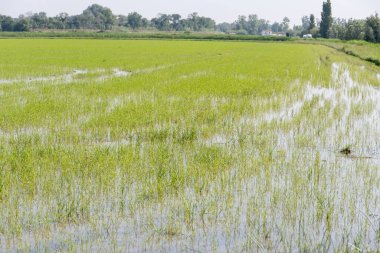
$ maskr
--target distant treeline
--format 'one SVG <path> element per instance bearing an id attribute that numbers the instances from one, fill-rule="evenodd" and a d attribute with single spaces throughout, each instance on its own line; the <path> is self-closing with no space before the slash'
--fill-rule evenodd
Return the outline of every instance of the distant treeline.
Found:
<path id="1" fill-rule="evenodd" d="M 70 15 L 66 13 L 61 13 L 54 17 L 49 17 L 43 12 L 21 15 L 17 18 L 0 15 L 0 31 L 7 32 L 21 32 L 41 30 L 99 30 L 103 31 L 118 28 L 136 31 L 149 31 L 222 32 L 227 34 L 246 35 L 258 35 L 301 36 L 305 34 L 311 34 L 315 37 L 332 38 L 336 38 L 344 40 L 366 40 L 372 42 L 380 42 L 380 19 L 377 13 L 363 20 L 333 18 L 331 14 L 331 5 L 330 0 L 327 0 L 327 3 L 323 3 L 323 9 L 320 21 L 313 14 L 302 17 L 302 25 L 289 26 L 290 21 L 288 17 L 284 17 L 281 22 L 276 22 L 272 23 L 253 14 L 246 16 L 240 15 L 235 22 L 229 23 L 226 22 L 218 24 L 211 18 L 201 16 L 196 13 L 192 13 L 185 18 L 178 14 L 160 14 L 156 17 L 150 20 L 135 12 L 130 13 L 127 15 L 114 15 L 110 9 L 96 4 L 91 5 L 79 15 Z"/>
<path id="2" fill-rule="evenodd" d="M 48 17 L 45 12 L 31 13 L 24 15 L 20 15 L 18 19 L 7 16 L 0 15 L 0 31 L 24 31 L 50 29 L 52 30 L 67 29 L 84 29 L 111 30 L 116 27 L 125 27 L 134 30 L 156 29 L 162 31 L 206 31 L 215 30 L 216 25 L 214 20 L 210 18 L 200 16 L 196 13 L 192 13 L 185 20 L 178 14 L 160 14 L 155 18 L 149 20 L 134 12 L 127 15 L 114 15 L 110 9 L 96 4 L 90 6 L 79 15 L 70 15 L 66 13 L 61 13 L 54 17 Z"/>

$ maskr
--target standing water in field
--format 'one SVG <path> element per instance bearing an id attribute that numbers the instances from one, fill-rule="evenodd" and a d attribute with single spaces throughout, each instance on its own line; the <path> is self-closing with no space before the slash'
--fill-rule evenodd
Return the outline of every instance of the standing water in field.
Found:
<path id="1" fill-rule="evenodd" d="M 68 251 L 175 252 L 190 251 L 213 252 L 288 252 L 297 251 L 326 252 L 375 251 L 379 248 L 380 198 L 380 97 L 378 68 L 323 46 L 273 43 L 239 43 L 180 41 L 155 41 L 57 40 L 60 44 L 45 40 L 33 40 L 25 46 L 16 41 L 0 41 L 0 48 L 20 57 L 9 57 L 0 63 L 2 72 L 31 61 L 29 67 L 22 68 L 16 73 L 9 72 L 1 82 L 0 91 L 0 252 L 35 251 Z M 45 57 L 59 55 L 61 59 L 48 65 L 36 60 Z M 29 52 L 35 52 L 38 47 L 38 55 L 22 58 Z M 107 53 L 107 62 L 99 52 L 100 47 Z M 277 66 L 273 70 L 273 59 L 278 59 Z"/>

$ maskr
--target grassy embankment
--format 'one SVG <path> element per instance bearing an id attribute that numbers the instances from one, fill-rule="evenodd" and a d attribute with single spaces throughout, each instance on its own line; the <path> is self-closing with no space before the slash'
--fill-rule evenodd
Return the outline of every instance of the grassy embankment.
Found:
<path id="1" fill-rule="evenodd" d="M 351 41 L 331 40 L 319 39 L 317 40 L 310 40 L 304 41 L 300 40 L 299 42 L 305 43 L 316 44 L 321 44 L 330 47 L 347 54 L 372 63 L 380 67 L 380 43 L 369 43 L 365 41 Z"/>

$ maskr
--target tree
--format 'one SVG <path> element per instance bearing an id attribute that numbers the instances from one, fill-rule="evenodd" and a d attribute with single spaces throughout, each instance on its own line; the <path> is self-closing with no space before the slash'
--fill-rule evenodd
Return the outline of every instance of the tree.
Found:
<path id="1" fill-rule="evenodd" d="M 137 12 L 133 12 L 133 13 L 128 14 L 127 19 L 127 26 L 135 30 L 143 26 L 142 15 L 138 14 Z"/>
<path id="2" fill-rule="evenodd" d="M 235 30 L 239 31 L 240 30 L 246 30 L 247 24 L 247 20 L 246 16 L 242 15 L 239 15 L 237 20 L 235 22 Z"/>
<path id="3" fill-rule="evenodd" d="M 320 33 L 323 38 L 327 38 L 331 37 L 329 35 L 333 20 L 332 18 L 331 1 L 329 0 L 326 1 L 328 2 L 323 2 L 323 6 L 321 16 Z"/>
<path id="4" fill-rule="evenodd" d="M 372 15 L 366 19 L 365 26 L 365 40 L 372 42 L 380 42 L 380 19 L 377 13 L 374 15 Z"/>
<path id="5" fill-rule="evenodd" d="M 142 18 L 142 27 L 144 28 L 148 28 L 148 27 L 150 24 L 149 20 L 146 18 Z"/>
<path id="6" fill-rule="evenodd" d="M 232 30 L 232 25 L 230 23 L 224 22 L 222 23 L 221 23 L 216 26 L 217 30 L 221 32 L 227 33 L 231 32 L 229 31 Z"/>
<path id="7" fill-rule="evenodd" d="M 123 15 L 120 15 L 116 16 L 116 25 L 121 26 L 128 26 L 128 21 L 127 16 Z"/>
<path id="8" fill-rule="evenodd" d="M 197 31 L 208 30 L 214 30 L 216 25 L 214 20 L 210 18 L 202 16 L 203 17 L 199 17 L 198 22 L 199 26 Z"/>
<path id="9" fill-rule="evenodd" d="M 13 19 L 11 17 L 7 16 L 0 16 L 0 20 L 1 30 L 4 31 L 13 31 L 14 27 L 14 23 L 15 23 Z"/>
<path id="10" fill-rule="evenodd" d="M 332 18 L 331 5 L 331 0 L 324 0 L 321 13 L 322 19 L 321 21 L 312 14 L 302 17 L 302 25 L 294 25 L 292 29 L 289 26 L 290 20 L 285 16 L 281 22 L 275 22 L 271 24 L 266 19 L 260 19 L 257 15 L 253 14 L 246 16 L 240 15 L 234 23 L 223 23 L 216 25 L 213 19 L 199 15 L 195 12 L 190 14 L 187 18 L 183 18 L 178 14 L 160 14 L 151 20 L 144 18 L 136 12 L 129 13 L 128 16 L 120 15 L 116 18 L 109 8 L 94 4 L 85 9 L 82 14 L 71 16 L 65 12 L 53 17 L 48 17 L 45 12 L 34 13 L 30 12 L 15 18 L 0 15 L 0 31 L 27 31 L 31 29 L 112 29 L 113 24 L 129 27 L 134 30 L 155 28 L 162 31 L 203 31 L 207 30 L 227 32 L 234 31 L 239 34 L 248 34 L 255 35 L 260 34 L 265 30 L 272 29 L 273 32 L 285 32 L 291 36 L 297 36 L 309 33 L 315 37 L 336 38 L 343 40 L 359 40 L 364 39 L 371 42 L 380 42 L 380 19 L 377 13 L 363 20 Z"/>
<path id="11" fill-rule="evenodd" d="M 69 15 L 70 14 L 66 13 L 63 12 L 56 16 L 56 19 L 60 22 L 61 22 L 63 29 L 67 28 L 66 27 L 69 16 Z"/>
<path id="12" fill-rule="evenodd" d="M 154 26 L 155 27 L 159 30 L 164 31 L 169 31 L 171 27 L 170 26 L 171 19 L 170 15 L 164 14 L 159 14 L 158 17 L 152 19 L 151 22 Z"/>
<path id="13" fill-rule="evenodd" d="M 181 29 L 186 29 L 195 31 L 199 31 L 206 30 L 215 29 L 215 21 L 210 18 L 197 15 L 199 14 L 195 12 L 190 14 L 189 14 L 187 19 L 185 20 L 181 20 L 180 23 L 181 27 L 184 27 Z"/>
<path id="14" fill-rule="evenodd" d="M 302 32 L 304 33 L 308 33 L 310 26 L 310 20 L 308 16 L 303 16 L 302 19 Z"/>
<path id="15" fill-rule="evenodd" d="M 199 16 L 197 12 L 195 12 L 188 15 L 188 23 L 193 31 L 199 31 L 200 29 L 199 24 L 198 20 L 199 22 Z"/>
<path id="16" fill-rule="evenodd" d="M 233 24 L 229 24 L 231 29 L 237 31 L 237 33 L 242 34 L 258 35 L 259 34 L 264 30 L 266 30 L 270 28 L 269 21 L 268 21 L 264 19 L 259 19 L 257 15 L 256 14 L 252 14 L 247 17 L 243 15 L 239 15 L 237 19 Z M 228 23 L 223 23 L 223 26 L 226 27 Z M 220 30 L 220 28 L 221 23 L 220 25 L 218 25 Z"/>
<path id="17" fill-rule="evenodd" d="M 38 12 L 40 13 L 36 13 L 31 16 L 31 25 L 33 29 L 44 29 L 48 28 L 48 18 L 46 13 L 44 12 Z"/>
<path id="18" fill-rule="evenodd" d="M 309 27 L 308 29 L 309 33 L 316 27 L 315 16 L 312 14 L 310 14 Z"/>
<path id="19" fill-rule="evenodd" d="M 29 31 L 30 27 L 28 20 L 24 18 L 19 18 L 17 22 L 15 23 L 14 27 L 14 31 L 21 32 Z"/>
<path id="20" fill-rule="evenodd" d="M 284 17 L 282 22 L 281 24 L 282 30 L 283 32 L 287 32 L 289 30 L 289 26 L 290 20 L 288 17 Z"/>
<path id="21" fill-rule="evenodd" d="M 351 19 L 346 23 L 345 30 L 345 34 L 344 39 L 347 40 L 362 40 L 364 39 L 365 23 L 363 20 L 357 20 Z"/>
<path id="22" fill-rule="evenodd" d="M 181 15 L 177 14 L 172 14 L 171 17 L 171 25 L 173 30 L 178 31 L 182 29 L 183 28 L 181 22 L 180 23 L 181 19 Z"/>
<path id="23" fill-rule="evenodd" d="M 264 19 L 259 19 L 258 24 L 258 29 L 257 34 L 261 34 L 262 31 L 267 30 L 271 27 L 270 26 L 269 21 L 268 21 Z"/>
<path id="24" fill-rule="evenodd" d="M 78 19 L 80 23 L 82 28 L 95 29 L 103 29 L 108 30 L 112 29 L 113 23 L 114 25 L 115 18 L 110 9 L 106 7 L 101 6 L 97 4 L 94 4 L 90 6 L 85 10 L 84 10 L 82 14 L 78 16 Z"/>
<path id="25" fill-rule="evenodd" d="M 69 16 L 67 20 L 67 25 L 66 27 L 70 29 L 80 29 L 81 27 L 81 18 L 80 20 L 81 15 L 77 15 L 75 16 Z"/>
<path id="26" fill-rule="evenodd" d="M 372 27 L 367 26 L 365 32 L 365 40 L 369 42 L 376 42 L 376 41 L 373 29 Z"/>
<path id="27" fill-rule="evenodd" d="M 282 27 L 281 26 L 278 22 L 274 22 L 271 27 L 273 33 L 274 32 L 280 32 L 282 31 Z"/>
<path id="28" fill-rule="evenodd" d="M 249 34 L 253 35 L 258 34 L 259 22 L 258 16 L 254 14 L 253 15 L 249 15 L 248 18 L 247 25 L 246 29 L 248 33 Z"/>
<path id="29" fill-rule="evenodd" d="M 292 32 L 291 31 L 291 36 L 302 36 L 304 33 L 304 27 L 301 25 L 293 25 Z"/>
<path id="30" fill-rule="evenodd" d="M 329 36 L 330 38 L 334 38 L 345 39 L 346 28 L 347 22 L 345 19 L 335 18 L 333 18 L 333 21 L 331 27 L 329 31 Z"/>

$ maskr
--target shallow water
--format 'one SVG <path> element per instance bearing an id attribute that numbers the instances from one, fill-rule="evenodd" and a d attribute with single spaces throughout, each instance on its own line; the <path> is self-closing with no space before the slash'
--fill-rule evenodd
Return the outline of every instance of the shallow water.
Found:
<path id="1" fill-rule="evenodd" d="M 192 143 L 194 150 L 205 145 L 227 150 L 238 162 L 224 174 L 220 174 L 200 195 L 193 187 L 186 188 L 184 196 L 168 198 L 160 202 L 138 200 L 137 194 L 146 186 L 137 185 L 127 186 L 116 196 L 110 195 L 94 196 L 99 202 L 91 205 L 91 221 L 83 224 L 60 225 L 54 224 L 43 233 L 23 233 L 21 239 L 23 245 L 10 244 L 0 249 L 15 252 L 24 248 L 32 251 L 65 251 L 71 249 L 79 251 L 105 251 L 118 250 L 131 252 L 150 251 L 176 252 L 193 250 L 222 252 L 235 251 L 266 251 L 286 252 L 299 247 L 304 243 L 313 251 L 331 252 L 346 245 L 347 240 L 352 245 L 360 239 L 365 242 L 365 250 L 376 250 L 379 245 L 376 235 L 376 226 L 380 221 L 380 121 L 380 91 L 368 84 L 356 82 L 345 65 L 334 63 L 332 67 L 332 76 L 328 87 L 320 87 L 311 83 L 305 84 L 299 94 L 295 94 L 290 98 L 273 98 L 262 103 L 269 104 L 283 101 L 278 108 L 260 112 L 256 116 L 244 115 L 232 122 L 232 130 L 223 132 L 224 128 L 207 138 L 198 138 Z M 117 149 L 121 146 L 137 145 L 133 138 L 113 140 L 109 131 L 108 136 L 100 141 L 89 143 L 95 147 L 100 147 Z M 48 130 L 31 128 L 9 133 L 0 132 L 0 137 L 10 137 L 15 135 L 49 135 Z M 128 101 L 139 101 L 131 95 L 118 97 L 108 101 L 106 112 L 111 112 Z M 45 212 L 55 203 L 35 202 L 35 207 L 46 206 L 46 210 L 33 209 L 34 213 Z M 265 138 L 271 141 L 270 150 L 261 147 L 259 135 L 263 133 Z M 352 153 L 349 157 L 338 152 L 347 145 L 351 145 Z M 215 108 L 226 100 L 214 98 L 210 100 L 211 107 Z M 255 171 L 248 178 L 239 174 L 247 170 L 243 166 Z M 239 144 L 239 133 L 248 139 L 245 144 Z M 121 182 L 115 180 L 115 189 L 120 189 Z M 163 129 L 166 125 L 156 125 L 156 130 Z M 185 154 L 183 161 L 185 169 L 188 162 Z M 353 113 L 358 105 L 361 115 Z M 122 200 L 126 208 L 119 212 Z M 368 105 L 363 109 L 363 97 Z M 109 78 L 118 72 L 113 70 Z M 0 245 L 4 242 L 4 238 L 0 237 Z M 185 213 L 184 202 L 188 205 Z M 137 152 L 145 152 L 143 147 Z M 129 76 L 126 71 L 122 76 Z M 240 156 L 248 161 L 241 161 Z"/>

